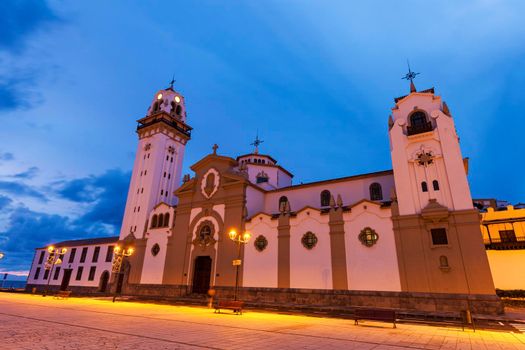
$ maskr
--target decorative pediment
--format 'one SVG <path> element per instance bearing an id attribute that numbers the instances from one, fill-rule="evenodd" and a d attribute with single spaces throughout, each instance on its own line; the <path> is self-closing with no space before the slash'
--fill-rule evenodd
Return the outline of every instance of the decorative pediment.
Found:
<path id="1" fill-rule="evenodd" d="M 421 216 L 425 219 L 433 222 L 437 222 L 448 218 L 449 214 L 448 208 L 438 203 L 436 199 L 430 199 L 427 205 L 421 212 Z"/>

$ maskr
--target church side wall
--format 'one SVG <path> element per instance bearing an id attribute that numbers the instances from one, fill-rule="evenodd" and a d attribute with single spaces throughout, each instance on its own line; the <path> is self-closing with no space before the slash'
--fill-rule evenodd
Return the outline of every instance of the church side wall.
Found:
<path id="1" fill-rule="evenodd" d="M 258 215 L 249 222 L 246 223 L 246 229 L 253 234 L 250 242 L 246 245 L 244 253 L 243 270 L 243 287 L 262 287 L 277 288 L 278 260 L 278 247 L 277 230 L 278 220 L 272 219 L 267 215 Z M 260 234 L 264 236 L 268 243 L 267 247 L 262 251 L 258 251 L 255 247 L 254 242 Z"/>
<path id="2" fill-rule="evenodd" d="M 332 289 L 332 284 L 331 257 L 329 227 L 328 223 L 329 219 L 329 215 L 321 215 L 319 211 L 306 209 L 298 213 L 296 217 L 290 217 L 290 288 L 297 288 Z M 318 239 L 317 244 L 311 249 L 306 249 L 301 242 L 302 236 L 309 231 L 314 233 Z"/>
<path id="3" fill-rule="evenodd" d="M 400 281 L 393 227 L 390 209 L 382 209 L 379 205 L 365 201 L 354 207 L 348 212 L 343 214 L 345 234 L 345 240 L 347 256 L 348 290 L 356 290 L 401 291 Z M 360 232 L 367 227 L 374 229 L 379 237 L 376 243 L 369 247 L 361 243 L 359 236 Z"/>

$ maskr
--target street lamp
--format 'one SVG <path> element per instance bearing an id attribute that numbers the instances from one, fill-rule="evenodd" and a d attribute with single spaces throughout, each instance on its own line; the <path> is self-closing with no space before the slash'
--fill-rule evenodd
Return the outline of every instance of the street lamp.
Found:
<path id="1" fill-rule="evenodd" d="M 248 232 L 244 232 L 243 234 L 239 233 L 233 228 L 229 233 L 229 238 L 237 244 L 238 248 L 238 252 L 237 259 L 232 260 L 232 265 L 236 267 L 236 276 L 234 294 L 234 300 L 237 301 L 238 286 L 239 272 L 239 268 L 241 264 L 241 245 L 247 243 L 250 239 L 252 235 Z"/>
<path id="2" fill-rule="evenodd" d="M 132 255 L 134 251 L 134 248 L 130 247 L 123 249 L 119 246 L 118 245 L 114 247 L 113 253 L 112 272 L 116 275 L 114 276 L 119 276 L 120 274 L 121 269 L 123 260 L 124 257 L 128 257 Z M 117 295 L 118 282 L 117 281 L 117 286 L 115 289 L 115 293 L 113 297 L 113 302 L 115 302 Z"/>
<path id="3" fill-rule="evenodd" d="M 62 256 L 67 252 L 67 248 L 56 248 L 53 246 L 48 246 L 47 250 L 49 254 L 48 258 L 44 266 L 45 270 L 48 270 L 49 272 L 47 283 L 45 290 L 43 294 L 44 298 L 47 294 L 47 293 L 49 286 L 50 281 L 52 277 L 53 270 L 55 265 L 59 265 L 62 263 L 62 259 L 60 258 L 61 254 Z"/>

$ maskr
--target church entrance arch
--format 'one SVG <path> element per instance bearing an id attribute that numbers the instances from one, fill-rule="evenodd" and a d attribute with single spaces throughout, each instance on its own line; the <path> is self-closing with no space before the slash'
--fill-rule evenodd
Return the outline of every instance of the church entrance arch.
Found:
<path id="1" fill-rule="evenodd" d="M 192 293 L 201 294 L 206 294 L 210 287 L 211 270 L 212 266 L 212 261 L 211 257 L 207 256 L 199 256 L 195 259 L 194 268 L 193 280 L 192 289 Z"/>

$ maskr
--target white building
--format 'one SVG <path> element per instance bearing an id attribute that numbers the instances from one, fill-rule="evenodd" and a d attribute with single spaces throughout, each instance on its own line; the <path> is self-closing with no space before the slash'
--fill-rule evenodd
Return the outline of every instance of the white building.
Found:
<path id="1" fill-rule="evenodd" d="M 410 94 L 396 99 L 388 124 L 393 170 L 296 185 L 291 184 L 293 175 L 270 156 L 258 153 L 257 144 L 253 153 L 233 158 L 217 154 L 216 144 L 212 152 L 190 167 L 194 176 L 185 176 L 181 185 L 181 170 L 185 147 L 191 136 L 191 128 L 186 123 L 184 97 L 170 87 L 156 93 L 145 117 L 139 120 L 137 131 L 139 140 L 119 241 L 122 246 L 132 246 L 135 250 L 124 268 L 123 293 L 162 296 L 174 296 L 205 293 L 212 287 L 220 297 L 230 297 L 237 277 L 231 261 L 237 259 L 237 245 L 227 237 L 230 230 L 249 231 L 253 239 L 240 250 L 242 263 L 239 273 L 240 295 L 244 300 L 258 302 L 301 302 L 312 304 L 366 305 L 427 310 L 454 310 L 465 308 L 467 301 L 474 310 L 486 312 L 502 312 L 501 303 L 496 296 L 479 225 L 479 214 L 473 207 L 466 171 L 453 118 L 445 102 L 430 89 L 418 92 L 412 83 Z M 99 262 L 90 288 L 96 286 L 97 274 L 105 270 Z M 31 272 L 33 278 L 39 265 L 35 263 Z"/>

